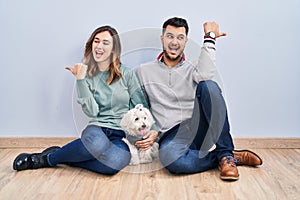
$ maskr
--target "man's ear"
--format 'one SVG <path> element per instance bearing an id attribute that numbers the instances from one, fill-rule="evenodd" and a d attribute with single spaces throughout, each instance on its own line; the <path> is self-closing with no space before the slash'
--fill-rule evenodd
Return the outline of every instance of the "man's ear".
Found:
<path id="1" fill-rule="evenodd" d="M 164 36 L 162 34 L 160 37 L 161 42 L 163 43 L 163 40 Z"/>

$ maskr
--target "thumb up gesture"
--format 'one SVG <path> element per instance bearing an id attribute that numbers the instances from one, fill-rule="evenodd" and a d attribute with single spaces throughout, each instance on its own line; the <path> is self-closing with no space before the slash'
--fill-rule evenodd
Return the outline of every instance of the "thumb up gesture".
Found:
<path id="1" fill-rule="evenodd" d="M 87 72 L 87 68 L 88 66 L 81 63 L 78 63 L 74 65 L 74 68 L 73 68 L 69 66 L 66 67 L 66 69 L 70 71 L 76 78 L 77 80 L 81 80 L 85 78 Z"/>
<path id="2" fill-rule="evenodd" d="M 216 37 L 216 38 L 224 36 L 226 36 L 226 33 L 224 32 L 220 32 L 219 27 L 219 25 L 215 22 L 205 22 L 203 25 L 204 29 L 204 33 L 213 32 L 215 33 Z"/>

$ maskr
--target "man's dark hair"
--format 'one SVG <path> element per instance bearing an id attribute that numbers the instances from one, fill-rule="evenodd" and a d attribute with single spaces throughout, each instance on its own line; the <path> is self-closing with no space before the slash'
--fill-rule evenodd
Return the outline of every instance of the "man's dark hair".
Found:
<path id="1" fill-rule="evenodd" d="M 185 19 L 176 17 L 172 17 L 174 18 L 171 18 L 164 22 L 163 27 L 162 33 L 164 34 L 167 26 L 170 25 L 170 26 L 179 27 L 185 27 L 186 33 L 187 36 L 188 34 L 189 29 L 187 21 Z"/>

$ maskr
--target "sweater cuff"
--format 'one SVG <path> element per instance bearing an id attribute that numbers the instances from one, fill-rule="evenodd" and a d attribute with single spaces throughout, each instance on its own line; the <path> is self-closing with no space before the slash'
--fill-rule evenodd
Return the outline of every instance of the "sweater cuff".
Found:
<path id="1" fill-rule="evenodd" d="M 209 36 L 204 36 L 204 43 L 210 43 L 215 45 L 216 39 Z"/>
<path id="2" fill-rule="evenodd" d="M 91 97 L 92 95 L 90 90 L 88 84 L 85 79 L 81 79 L 83 80 L 77 80 L 76 82 L 77 90 L 78 98 L 82 98 Z"/>
<path id="3" fill-rule="evenodd" d="M 203 45 L 204 43 L 204 47 L 208 47 L 208 48 L 216 50 L 215 40 L 213 39 L 206 39 L 205 37 L 204 41 Z"/>

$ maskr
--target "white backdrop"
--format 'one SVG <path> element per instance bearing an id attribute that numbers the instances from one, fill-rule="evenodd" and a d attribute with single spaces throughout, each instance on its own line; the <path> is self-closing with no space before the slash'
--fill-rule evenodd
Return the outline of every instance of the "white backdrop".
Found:
<path id="1" fill-rule="evenodd" d="M 63 68 L 67 65 L 72 65 L 77 62 L 81 62 L 85 43 L 94 29 L 101 25 L 108 24 L 116 27 L 120 34 L 123 45 L 129 45 L 131 41 L 124 41 L 122 36 L 131 31 L 146 28 L 160 28 L 165 20 L 170 17 L 179 16 L 187 19 L 190 26 L 189 40 L 202 44 L 203 31 L 202 24 L 206 21 L 217 21 L 220 25 L 220 29 L 227 32 L 228 36 L 217 41 L 217 62 L 229 111 L 232 135 L 236 137 L 300 137 L 300 78 L 300 64 L 298 60 L 300 53 L 300 0 L 260 0 L 242 1 L 238 0 L 216 1 L 176 1 L 162 0 L 142 1 L 138 0 L 128 1 L 112 1 L 90 0 L 80 1 L 62 0 L 0 0 L 0 129 L 0 137 L 25 136 L 78 136 L 81 129 L 76 122 L 76 116 L 81 114 L 79 109 L 74 104 L 73 96 L 75 80 L 71 74 Z M 147 56 L 139 55 L 135 57 L 125 56 L 123 62 L 131 67 L 139 63 L 154 59 L 156 55 L 149 53 Z M 153 37 L 159 38 L 159 33 Z M 136 38 L 131 38 L 134 43 Z"/>

